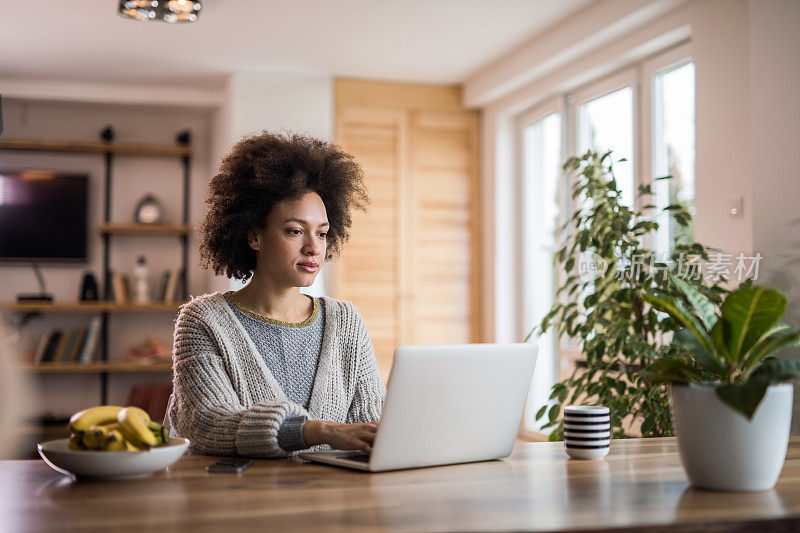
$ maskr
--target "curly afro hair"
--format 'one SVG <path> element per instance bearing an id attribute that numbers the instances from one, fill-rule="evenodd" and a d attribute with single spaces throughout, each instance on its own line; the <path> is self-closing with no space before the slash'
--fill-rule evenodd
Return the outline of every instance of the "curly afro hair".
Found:
<path id="1" fill-rule="evenodd" d="M 327 234 L 327 260 L 339 253 L 344 242 L 348 240 L 352 209 L 365 210 L 368 201 L 362 171 L 351 155 L 325 141 L 304 135 L 264 133 L 247 137 L 238 142 L 223 160 L 218 174 L 211 179 L 206 202 L 208 210 L 201 228 L 200 256 L 203 267 L 211 266 L 215 274 L 247 281 L 256 267 L 256 252 L 248 245 L 248 235 L 263 228 L 270 212 L 277 203 L 285 199 L 295 199 L 310 191 L 317 193 L 324 203 L 330 225 Z"/>

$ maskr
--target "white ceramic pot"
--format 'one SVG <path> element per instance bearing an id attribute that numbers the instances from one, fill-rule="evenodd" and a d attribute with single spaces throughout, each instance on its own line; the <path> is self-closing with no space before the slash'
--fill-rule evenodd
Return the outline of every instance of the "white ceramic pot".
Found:
<path id="1" fill-rule="evenodd" d="M 678 441 L 682 464 L 691 484 L 699 488 L 730 491 L 759 491 L 771 489 L 776 483 L 781 471 L 788 447 L 793 401 L 793 385 L 788 383 L 769 386 L 761 402 L 750 420 L 721 401 L 716 394 L 716 387 L 709 385 L 672 385 L 671 390 L 673 422 Z"/>

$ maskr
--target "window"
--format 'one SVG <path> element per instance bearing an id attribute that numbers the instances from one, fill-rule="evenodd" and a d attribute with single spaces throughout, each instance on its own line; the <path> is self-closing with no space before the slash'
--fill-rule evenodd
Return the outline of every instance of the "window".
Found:
<path id="1" fill-rule="evenodd" d="M 695 137 L 695 75 L 693 62 L 681 66 L 656 73 L 653 83 L 653 116 L 654 120 L 653 145 L 654 177 L 671 175 L 673 179 L 654 181 L 655 204 L 658 208 L 660 225 L 656 239 L 656 250 L 661 253 L 668 254 L 671 248 L 671 243 L 677 238 L 691 241 L 694 237 L 694 228 L 689 226 L 684 235 L 678 234 L 680 228 L 669 215 L 661 210 L 671 203 L 682 203 L 694 215 L 694 183 Z"/>
<path id="2" fill-rule="evenodd" d="M 581 88 L 572 95 L 572 114 L 578 118 L 573 136 L 577 135 L 575 154 L 579 155 L 591 148 L 600 154 L 613 149 L 614 170 L 621 193 L 621 203 L 633 208 L 635 199 L 635 179 L 634 110 L 637 72 L 630 70 Z M 620 163 L 615 162 L 621 159 L 627 160 Z"/>
<path id="3" fill-rule="evenodd" d="M 553 255 L 557 248 L 554 237 L 556 228 L 574 209 L 560 166 L 568 156 L 584 153 L 589 147 L 601 153 L 612 149 L 615 175 L 622 195 L 620 202 L 634 209 L 641 209 L 637 199 L 638 186 L 661 176 L 672 175 L 673 179 L 653 182 L 654 203 L 659 209 L 677 201 L 682 202 L 693 212 L 694 193 L 695 115 L 694 111 L 695 75 L 689 44 L 684 44 L 604 78 L 585 85 L 559 97 L 559 102 L 536 106 L 516 117 L 516 148 L 518 185 L 515 209 L 519 214 L 516 218 L 522 228 L 517 238 L 519 251 L 514 260 L 520 262 L 518 301 L 514 307 L 521 318 L 516 326 L 521 339 L 536 325 L 551 307 L 561 273 L 553 269 Z M 577 347 L 568 341 L 557 343 L 552 335 L 537 338 L 540 350 L 524 420 L 526 429 L 535 430 L 535 412 L 547 403 L 552 385 L 567 373 L 575 360 L 582 357 Z M 668 253 L 670 244 L 678 235 L 676 225 L 667 214 L 659 214 L 661 228 L 650 243 L 659 253 Z M 686 238 L 692 238 L 691 228 Z"/>
<path id="4" fill-rule="evenodd" d="M 621 203 L 630 207 L 634 206 L 634 185 L 632 168 L 633 160 L 633 90 L 629 87 L 625 87 L 609 94 L 582 104 L 579 109 L 579 145 L 578 155 L 590 148 L 601 154 L 612 149 L 614 162 L 624 157 L 626 162 L 615 165 L 615 170 L 622 195 Z"/>
<path id="5" fill-rule="evenodd" d="M 521 304 L 524 329 L 528 331 L 542 320 L 552 306 L 556 283 L 553 262 L 556 245 L 554 237 L 559 214 L 558 198 L 562 156 L 561 129 L 561 115 L 551 107 L 525 117 L 520 122 L 523 152 L 523 181 L 522 210 L 523 215 L 522 244 L 524 269 L 521 281 L 523 297 Z M 549 390 L 557 376 L 555 336 L 550 333 L 538 339 L 539 353 L 525 415 L 527 427 L 534 427 L 536 409 L 548 402 Z"/>

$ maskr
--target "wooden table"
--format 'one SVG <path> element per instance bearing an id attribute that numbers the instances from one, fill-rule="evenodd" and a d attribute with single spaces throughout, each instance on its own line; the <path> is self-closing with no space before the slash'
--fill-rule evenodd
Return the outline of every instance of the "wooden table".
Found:
<path id="1" fill-rule="evenodd" d="M 0 529 L 4 532 L 64 529 L 175 531 L 303 530 L 360 531 L 381 529 L 407 531 L 496 530 L 606 530 L 755 531 L 770 525 L 780 531 L 800 530 L 800 438 L 793 438 L 780 480 L 773 491 L 758 493 L 723 493 L 690 489 L 681 467 L 674 439 L 638 439 L 613 442 L 610 455 L 603 461 L 568 461 L 560 443 L 519 443 L 506 460 L 373 474 L 284 459 L 259 460 L 241 475 L 207 474 L 204 467 L 217 459 L 210 456 L 183 456 L 175 465 L 147 479 L 113 482 L 75 481 L 50 469 L 43 461 L 0 461 Z"/>

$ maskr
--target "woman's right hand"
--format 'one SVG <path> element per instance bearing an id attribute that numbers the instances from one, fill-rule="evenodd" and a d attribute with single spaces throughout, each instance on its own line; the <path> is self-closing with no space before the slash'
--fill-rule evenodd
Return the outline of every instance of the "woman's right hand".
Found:
<path id="1" fill-rule="evenodd" d="M 320 421 L 306 420 L 302 431 L 303 439 L 308 446 L 323 444 L 329 444 L 333 449 L 344 450 L 359 450 L 370 454 L 378 426 L 378 422 L 348 424 L 326 421 Z"/>

